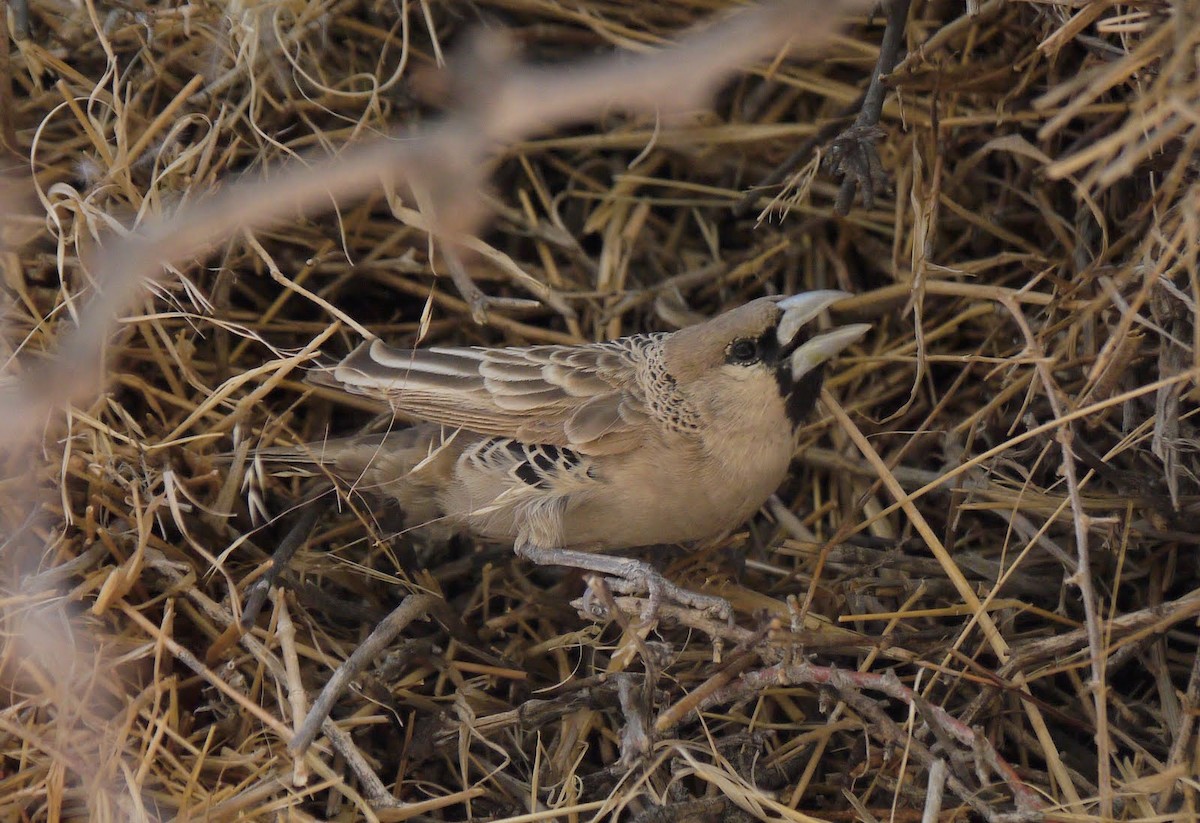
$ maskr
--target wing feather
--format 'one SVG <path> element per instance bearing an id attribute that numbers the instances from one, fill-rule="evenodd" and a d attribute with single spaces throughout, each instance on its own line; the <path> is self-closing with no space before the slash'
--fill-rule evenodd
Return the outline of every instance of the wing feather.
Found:
<path id="1" fill-rule="evenodd" d="M 642 335 L 617 341 L 583 346 L 538 346 L 521 348 L 441 347 L 412 350 L 392 348 L 377 340 L 361 345 L 332 370 L 333 381 L 347 391 L 385 401 L 399 414 L 485 434 L 556 446 L 569 446 L 585 454 L 613 453 L 638 447 L 641 427 L 649 419 L 637 373 L 646 347 L 657 343 L 661 335 Z"/>
<path id="2" fill-rule="evenodd" d="M 499 381 L 514 381 L 518 382 L 542 379 L 544 368 L 542 364 L 523 362 L 516 363 L 492 360 L 483 360 L 478 363 L 478 373 L 487 379 Z"/>

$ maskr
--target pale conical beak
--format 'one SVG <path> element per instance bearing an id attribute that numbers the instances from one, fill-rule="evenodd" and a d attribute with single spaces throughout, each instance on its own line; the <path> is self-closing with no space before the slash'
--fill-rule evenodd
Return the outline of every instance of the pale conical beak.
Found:
<path id="1" fill-rule="evenodd" d="M 778 303 L 778 307 L 785 311 L 777 326 L 777 338 L 779 345 L 785 349 L 789 347 L 801 328 L 834 303 L 851 296 L 845 292 L 837 290 L 820 290 L 800 294 L 785 298 Z"/>
<path id="2" fill-rule="evenodd" d="M 790 357 L 790 364 L 793 380 L 798 380 L 818 366 L 831 359 L 858 340 L 870 329 L 870 324 L 852 324 L 816 334 L 793 351 Z M 815 319 L 826 308 L 852 295 L 838 290 L 820 290 L 800 294 L 785 298 L 777 304 L 785 312 L 777 325 L 777 338 L 781 348 L 789 349 L 803 326 Z"/>
<path id="3" fill-rule="evenodd" d="M 793 380 L 798 380 L 810 371 L 831 359 L 864 336 L 871 327 L 870 324 L 852 324 L 817 334 L 797 348 L 790 357 L 790 364 Z"/>

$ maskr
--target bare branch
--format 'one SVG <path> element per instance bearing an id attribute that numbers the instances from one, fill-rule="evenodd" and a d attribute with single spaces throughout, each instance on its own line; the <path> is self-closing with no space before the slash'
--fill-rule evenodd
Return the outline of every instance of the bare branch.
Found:
<path id="1" fill-rule="evenodd" d="M 476 38 L 475 48 L 464 60 L 466 71 L 485 72 L 489 93 L 475 93 L 460 107 L 427 129 L 398 131 L 390 137 L 362 143 L 334 157 L 314 154 L 303 157 L 270 179 L 238 180 L 203 203 L 186 206 L 170 217 L 143 223 L 135 233 L 103 249 L 92 268 L 103 290 L 86 306 L 77 329 L 64 340 L 56 359 L 0 392 L 0 413 L 7 423 L 1 444 L 11 447 L 30 438 L 52 408 L 93 395 L 103 385 L 101 356 L 118 315 L 132 305 L 148 279 L 161 278 L 164 264 L 201 255 L 239 230 L 274 225 L 372 190 L 382 181 L 404 180 L 430 197 L 437 220 L 432 233 L 449 242 L 475 231 L 485 215 L 478 188 L 482 162 L 497 145 L 616 108 L 671 115 L 699 105 L 726 76 L 746 63 L 786 47 L 809 54 L 826 41 L 839 16 L 867 5 L 859 0 L 830 3 L 819 0 L 796 0 L 763 6 L 685 36 L 675 46 L 645 55 L 616 54 L 565 67 L 525 67 L 507 58 L 508 45 L 500 34 Z M 465 295 L 479 319 L 483 303 L 474 293 Z"/>

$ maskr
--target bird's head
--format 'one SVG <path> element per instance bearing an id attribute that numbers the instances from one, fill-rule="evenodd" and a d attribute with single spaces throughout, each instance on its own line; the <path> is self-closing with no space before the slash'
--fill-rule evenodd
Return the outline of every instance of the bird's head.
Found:
<path id="1" fill-rule="evenodd" d="M 859 323 L 818 331 L 815 321 L 820 313 L 849 294 L 825 289 L 786 297 L 762 297 L 701 324 L 677 331 L 664 342 L 664 366 L 690 401 L 719 416 L 741 418 L 768 415 L 782 409 L 794 427 L 798 427 L 814 406 L 821 385 L 824 364 L 863 336 L 871 326 Z"/>

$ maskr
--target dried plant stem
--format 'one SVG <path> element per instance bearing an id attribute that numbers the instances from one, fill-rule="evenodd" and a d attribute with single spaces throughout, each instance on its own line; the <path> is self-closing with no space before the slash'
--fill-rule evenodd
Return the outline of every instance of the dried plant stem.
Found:
<path id="1" fill-rule="evenodd" d="M 444 601 L 431 595 L 409 595 L 372 632 L 355 650 L 353 654 L 334 672 L 312 705 L 305 720 L 289 743 L 289 749 L 294 755 L 303 756 L 326 720 L 335 702 L 352 680 L 370 664 L 381 656 L 385 648 L 410 624 L 431 614 L 441 614 L 445 612 Z"/>
<path id="2" fill-rule="evenodd" d="M 1072 445 L 1074 435 L 1072 425 L 1065 421 L 1056 431 L 1056 438 L 1060 446 L 1073 518 L 1076 547 L 1076 566 L 1067 580 L 1078 586 L 1083 603 L 1090 656 L 1091 680 L 1089 688 L 1093 700 L 1101 815 L 1110 819 L 1114 809 L 1114 794 L 1111 771 L 1111 739 L 1109 735 L 1106 667 L 1107 655 L 1105 651 L 1099 606 L 1094 586 L 1089 544 L 1090 517 L 1086 514 L 1080 498 L 1080 482 L 1077 473 Z M 1056 420 L 1061 421 L 1065 415 L 1061 392 L 1051 373 L 1049 359 L 1035 336 L 1018 304 L 1008 300 L 1005 305 L 1022 333 Z"/>
<path id="3" fill-rule="evenodd" d="M 983 610 L 981 602 L 952 557 L 918 510 L 911 504 L 912 497 L 904 492 L 902 487 L 859 429 L 854 424 L 828 389 L 822 389 L 821 402 L 867 460 L 873 465 L 889 492 L 909 517 L 936 558 L 973 614 L 973 622 L 977 622 L 996 655 L 1003 661 L 1009 657 L 1009 647 L 990 616 Z"/>
<path id="4" fill-rule="evenodd" d="M 285 667 L 287 681 L 287 696 L 292 718 L 293 733 L 299 733 L 306 712 L 307 698 L 302 682 L 299 659 L 295 643 L 295 627 L 292 621 L 283 590 L 277 587 L 272 590 L 272 598 L 278 610 L 277 634 Z M 304 786 L 308 780 L 308 771 L 303 758 L 296 758 L 293 763 L 292 781 L 295 786 Z"/>
<path id="5" fill-rule="evenodd" d="M 1043 805 L 1039 796 L 1023 782 L 1012 767 L 995 750 L 987 739 L 964 725 L 941 708 L 920 699 L 891 673 L 879 674 L 847 671 L 803 662 L 756 670 L 742 675 L 730 685 L 708 696 L 699 706 L 700 710 L 756 694 L 767 688 L 802 684 L 833 687 L 841 698 L 861 712 L 866 711 L 878 730 L 890 729 L 889 742 L 902 747 L 911 745 L 930 766 L 934 759 L 928 749 L 905 734 L 874 704 L 862 699 L 861 688 L 881 691 L 894 699 L 918 707 L 926 722 L 935 725 L 959 744 L 967 747 L 981 758 L 980 764 L 999 775 L 1012 792 L 1019 808 L 1018 814 L 1010 818 L 974 801 L 970 789 L 951 774 L 949 780 L 956 794 L 990 820 L 1014 819 L 1029 820 L 1040 815 Z"/>

